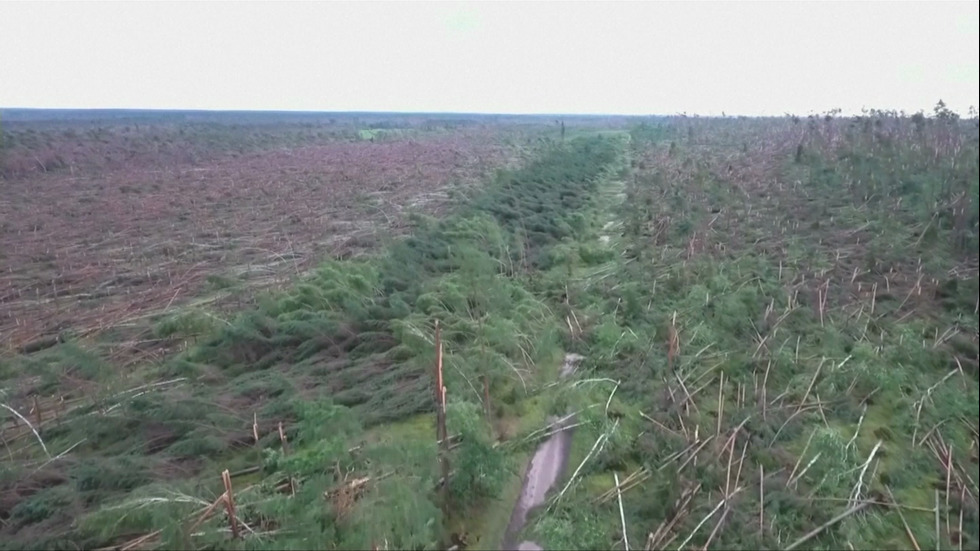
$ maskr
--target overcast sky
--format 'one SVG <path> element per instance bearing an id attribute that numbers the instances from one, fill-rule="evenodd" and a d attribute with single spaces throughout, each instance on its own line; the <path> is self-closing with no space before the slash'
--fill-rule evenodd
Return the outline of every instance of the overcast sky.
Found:
<path id="1" fill-rule="evenodd" d="M 0 2 L 0 106 L 16 107 L 351 110 L 553 113 L 702 114 L 806 114 L 838 107 L 853 113 L 864 107 L 929 110 L 940 97 L 961 114 L 979 101 L 978 2 L 783 2 L 636 2 L 341 3 L 131 2 L 94 3 Z"/>

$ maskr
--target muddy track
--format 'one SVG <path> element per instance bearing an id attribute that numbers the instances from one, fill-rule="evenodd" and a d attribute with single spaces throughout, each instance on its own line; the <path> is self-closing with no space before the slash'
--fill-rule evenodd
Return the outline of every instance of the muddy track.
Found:
<path id="1" fill-rule="evenodd" d="M 516 503 L 503 540 L 502 548 L 506 550 L 511 549 L 522 551 L 539 551 L 544 548 L 532 541 L 515 541 L 525 525 L 530 512 L 544 503 L 548 493 L 561 476 L 568 459 L 571 447 L 572 429 L 568 428 L 574 424 L 574 417 L 566 417 L 559 426 L 557 431 L 539 445 L 529 464 L 523 480 L 521 493 Z M 584 357 L 570 353 L 565 355 L 564 361 L 558 377 L 564 378 L 571 374 Z M 558 422 L 560 418 L 552 417 L 548 419 L 548 424 Z"/>

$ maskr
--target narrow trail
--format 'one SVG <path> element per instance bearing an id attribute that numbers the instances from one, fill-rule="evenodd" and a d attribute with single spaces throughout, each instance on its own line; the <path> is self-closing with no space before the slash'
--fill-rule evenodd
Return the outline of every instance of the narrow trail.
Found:
<path id="1" fill-rule="evenodd" d="M 539 445 L 533 456 L 525 474 L 521 493 L 516 503 L 503 540 L 503 550 L 514 549 L 521 551 L 542 551 L 542 547 L 531 541 L 514 542 L 514 540 L 524 527 L 530 511 L 543 504 L 548 492 L 561 476 L 567 462 L 571 446 L 572 429 L 565 428 L 575 423 L 573 417 L 563 420 L 560 429 Z M 585 356 L 570 353 L 565 355 L 564 361 L 558 377 L 564 378 L 571 374 Z M 554 423 L 560 420 L 556 417 L 551 417 L 547 422 Z"/>
<path id="2" fill-rule="evenodd" d="M 502 541 L 502 550 L 531 551 L 543 551 L 544 547 L 533 541 L 515 541 L 526 525 L 529 512 L 545 503 L 547 494 L 562 475 L 571 451 L 573 428 L 566 428 L 576 424 L 573 416 L 563 420 L 558 430 L 538 446 L 528 466 L 523 480 L 522 491 L 516 503 Z M 615 235 L 623 225 L 614 212 L 615 208 L 625 200 L 625 183 L 614 177 L 610 179 L 602 192 L 600 207 L 605 219 L 598 240 L 600 245 L 607 247 L 617 247 Z M 568 352 L 559 373 L 559 381 L 573 374 L 585 356 Z M 626 168 L 630 166 L 628 148 L 624 147 L 620 161 Z M 547 423 L 559 422 L 559 417 L 551 416 Z"/>

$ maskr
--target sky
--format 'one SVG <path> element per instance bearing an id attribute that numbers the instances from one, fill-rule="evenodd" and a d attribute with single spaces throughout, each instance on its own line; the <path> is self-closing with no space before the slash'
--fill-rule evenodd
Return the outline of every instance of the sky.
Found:
<path id="1" fill-rule="evenodd" d="M 613 2 L 601 2 L 249 2 L 0 2 L 0 107 L 222 109 L 433 112 L 769 115 L 822 113 L 837 107 L 850 114 L 868 108 L 929 111 L 939 98 L 961 114 L 979 103 L 978 2 L 801 2 L 786 0 L 775 2 Z"/>

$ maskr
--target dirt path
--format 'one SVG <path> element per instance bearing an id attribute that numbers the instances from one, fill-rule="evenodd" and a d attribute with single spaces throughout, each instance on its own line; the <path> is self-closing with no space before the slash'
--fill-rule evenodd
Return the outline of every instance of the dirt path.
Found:
<path id="1" fill-rule="evenodd" d="M 539 551 L 544 549 L 532 541 L 514 541 L 526 524 L 528 513 L 544 503 L 548 492 L 562 474 L 570 452 L 572 431 L 566 429 L 557 431 L 539 445 L 531 460 L 525 475 L 521 493 L 516 503 L 506 532 L 503 539 L 502 549 L 515 549 L 521 551 Z M 577 365 L 585 357 L 575 354 L 566 354 L 559 376 L 563 378 L 573 373 Z M 563 420 L 561 427 L 567 427 L 574 423 L 573 417 Z M 560 418 L 551 417 L 549 423 L 556 423 Z"/>
<path id="2" fill-rule="evenodd" d="M 571 450 L 573 431 L 570 426 L 575 424 L 574 417 L 564 418 L 560 429 L 539 445 L 533 456 L 525 474 L 521 493 L 515 505 L 509 524 L 502 541 L 502 550 L 533 551 L 543 551 L 543 547 L 535 542 L 526 540 L 517 542 L 517 538 L 525 526 L 530 512 L 544 503 L 548 493 L 562 475 Z M 625 200 L 625 183 L 614 177 L 608 180 L 600 200 L 600 211 L 605 213 L 606 220 L 599 235 L 599 245 L 605 247 L 619 247 L 616 236 L 621 230 L 622 223 L 615 214 L 615 208 Z M 559 373 L 559 379 L 563 379 L 574 373 L 579 363 L 586 357 L 576 354 L 570 353 L 565 355 L 564 361 Z M 624 149 L 623 166 L 631 167 L 628 149 Z M 547 422 L 552 423 L 559 421 L 559 417 L 551 417 Z"/>

